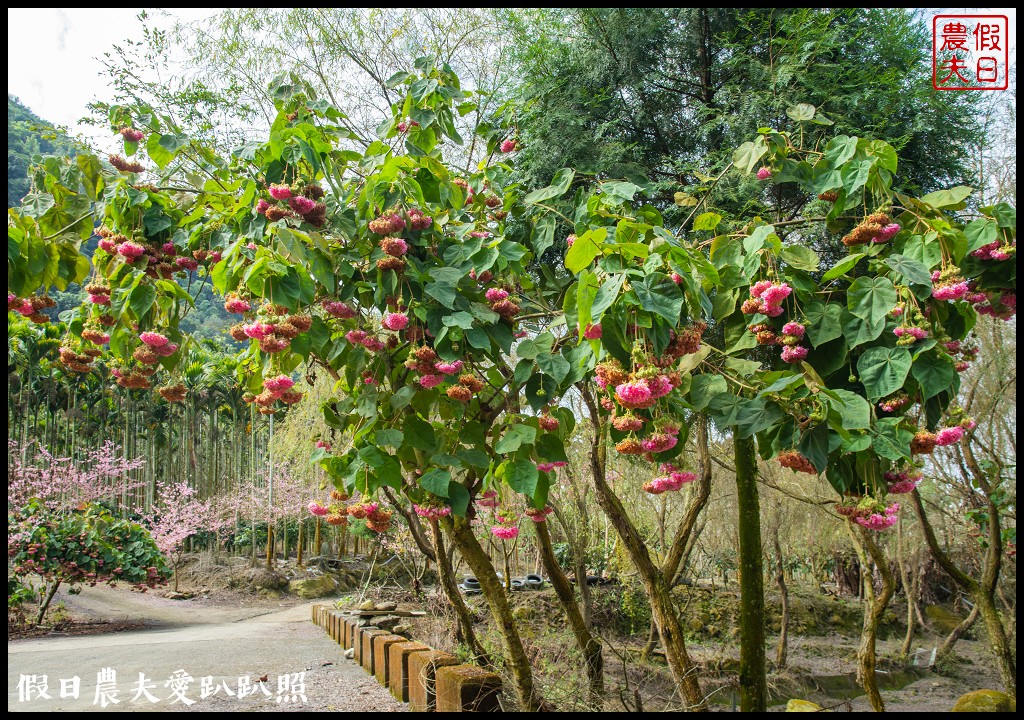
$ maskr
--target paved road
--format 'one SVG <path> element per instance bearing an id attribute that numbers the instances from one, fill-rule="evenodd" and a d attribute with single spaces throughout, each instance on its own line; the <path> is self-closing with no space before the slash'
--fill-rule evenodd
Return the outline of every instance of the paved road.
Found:
<path id="1" fill-rule="evenodd" d="M 341 657 L 340 648 L 310 622 L 310 605 L 305 603 L 281 608 L 212 607 L 136 595 L 125 590 L 94 588 L 69 601 L 74 611 L 112 619 L 145 619 L 154 625 L 144 630 L 76 637 L 58 637 L 8 642 L 8 711 L 102 710 L 107 711 L 322 711 L 326 710 L 405 711 L 405 706 L 398 703 L 356 664 Z M 107 667 L 117 672 L 113 682 L 97 676 Z M 42 676 L 46 676 L 46 699 L 37 694 Z M 192 682 L 171 680 L 180 670 L 192 678 Z M 104 690 L 110 688 L 106 697 L 119 700 L 102 708 Z M 146 693 L 139 691 L 139 673 L 144 673 Z M 77 700 L 71 679 L 80 677 Z M 25 676 L 36 676 L 34 690 Z M 261 688 L 258 679 L 266 674 L 267 680 Z M 301 689 L 307 700 L 303 701 L 296 695 Z M 68 680 L 62 697 L 62 680 Z"/>

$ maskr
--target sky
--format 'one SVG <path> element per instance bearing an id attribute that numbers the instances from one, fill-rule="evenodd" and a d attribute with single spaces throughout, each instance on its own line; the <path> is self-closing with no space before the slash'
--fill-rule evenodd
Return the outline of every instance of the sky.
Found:
<path id="1" fill-rule="evenodd" d="M 103 68 L 102 55 L 111 45 L 121 43 L 126 39 L 141 37 L 141 24 L 136 17 L 143 8 L 94 8 L 8 8 L 8 92 L 19 97 L 23 103 L 39 116 L 55 124 L 69 128 L 73 134 L 81 133 L 99 143 L 100 149 L 109 145 L 112 137 L 104 130 L 83 125 L 77 121 L 87 114 L 86 104 L 96 100 L 109 100 L 112 94 Z M 221 9 L 163 8 L 168 17 L 161 17 L 157 11 L 150 11 L 151 23 L 159 27 L 169 27 L 175 17 L 187 22 L 203 19 L 217 13 Z M 1011 64 L 1015 64 L 1016 14 L 1015 9 L 974 8 L 935 8 L 921 12 L 1003 14 L 1009 16 Z"/>
<path id="2" fill-rule="evenodd" d="M 109 135 L 106 131 L 79 124 L 79 119 L 88 114 L 87 105 L 95 100 L 111 100 L 112 92 L 107 83 L 102 56 L 112 45 L 131 39 L 141 38 L 141 24 L 137 18 L 143 8 L 8 8 L 8 93 L 16 96 L 38 116 L 56 125 L 65 126 L 74 134 L 81 133 L 95 140 L 106 140 Z M 211 16 L 221 9 L 165 8 L 164 12 L 173 17 L 161 18 L 150 10 L 150 23 L 158 27 L 170 27 L 175 17 L 187 22 Z"/>

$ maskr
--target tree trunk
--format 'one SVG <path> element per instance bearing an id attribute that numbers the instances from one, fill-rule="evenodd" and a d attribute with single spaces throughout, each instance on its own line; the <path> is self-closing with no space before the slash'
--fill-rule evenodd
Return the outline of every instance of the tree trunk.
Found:
<path id="1" fill-rule="evenodd" d="M 438 575 L 442 590 L 454 609 L 458 620 L 457 640 L 466 644 L 481 663 L 490 667 L 494 665 L 482 647 L 474 632 L 472 614 L 465 602 L 455 580 L 454 571 L 444 547 L 441 533 L 436 517 L 429 520 L 431 526 L 433 545 L 432 549 L 435 558 Z"/>
<path id="2" fill-rule="evenodd" d="M 41 624 L 44 618 L 50 604 L 55 594 L 61 583 L 59 580 L 55 580 L 52 586 L 49 587 L 40 605 L 38 613 L 35 620 L 35 625 Z"/>
<path id="3" fill-rule="evenodd" d="M 854 525 L 851 520 L 847 520 L 847 528 L 861 564 L 865 599 L 865 607 L 860 649 L 858 651 L 858 678 L 874 711 L 885 712 L 884 702 L 879 690 L 875 673 L 876 657 L 877 628 L 894 590 L 894 580 L 887 562 L 880 549 L 867 530 Z M 869 556 L 878 570 L 882 583 L 881 592 L 876 596 L 873 584 Z"/>
<path id="4" fill-rule="evenodd" d="M 980 615 L 979 606 L 975 604 L 968 615 L 946 638 L 936 652 L 936 660 L 943 658 L 951 653 L 956 643 L 961 639 L 977 620 Z"/>
<path id="5" fill-rule="evenodd" d="M 273 564 L 275 535 L 272 520 L 268 520 L 267 527 L 267 539 L 266 550 L 265 565 L 268 570 L 272 568 Z"/>
<path id="6" fill-rule="evenodd" d="M 990 648 L 997 661 L 1006 692 L 1015 698 L 1016 694 L 1016 674 L 1014 652 L 1008 641 L 1003 624 L 992 596 L 979 587 L 973 597 L 989 636 Z"/>
<path id="7" fill-rule="evenodd" d="M 910 577 L 907 567 L 906 549 L 904 544 L 903 517 L 899 516 L 897 527 L 897 562 L 902 588 L 907 604 L 907 630 L 898 656 L 904 660 L 909 656 L 914 634 L 914 622 L 913 581 Z"/>
<path id="8" fill-rule="evenodd" d="M 603 706 L 604 685 L 603 678 L 603 659 L 601 643 L 592 635 L 576 602 L 571 585 L 555 558 L 550 535 L 545 522 L 535 523 L 541 559 L 553 587 L 569 622 L 580 650 L 584 657 L 590 692 L 591 710 L 600 711 Z"/>
<path id="9" fill-rule="evenodd" d="M 781 520 L 781 503 L 778 503 L 777 520 L 773 528 L 773 547 L 776 563 L 776 582 L 780 590 L 781 606 L 780 632 L 776 656 L 776 664 L 779 669 L 785 668 L 787 662 L 788 646 L 788 634 L 789 614 L 788 591 L 785 580 L 783 559 L 779 535 L 779 524 Z"/>
<path id="10" fill-rule="evenodd" d="M 767 708 L 767 689 L 765 657 L 763 561 L 760 526 L 760 515 L 757 484 L 756 450 L 753 438 L 738 438 L 738 429 L 734 427 L 734 442 L 738 512 L 740 603 L 739 621 L 740 635 L 740 659 L 739 672 L 740 704 L 742 712 L 765 712 Z"/>
<path id="11" fill-rule="evenodd" d="M 504 586 L 498 579 L 491 560 L 480 545 L 471 528 L 468 520 L 464 518 L 445 518 L 445 526 L 464 559 L 479 580 L 497 630 L 501 635 L 506 652 L 506 661 L 512 674 L 517 698 L 523 710 L 532 712 L 548 709 L 535 687 L 532 668 L 517 630 Z"/>
<path id="12" fill-rule="evenodd" d="M 936 561 L 956 583 L 972 597 L 985 625 L 989 638 L 989 646 L 995 656 L 1006 692 L 1016 698 L 1016 675 L 1015 660 L 1007 639 L 1006 633 L 996 609 L 994 598 L 1001 565 L 1002 541 L 998 509 L 992 501 L 988 499 L 989 521 L 989 546 L 986 552 L 982 574 L 982 582 L 979 582 L 962 571 L 939 545 L 933 529 L 926 514 L 919 492 L 915 489 L 910 495 L 929 550 Z"/>
<path id="13" fill-rule="evenodd" d="M 628 517 L 620 499 L 607 483 L 605 429 L 601 421 L 601 417 L 589 388 L 585 385 L 581 388 L 595 427 L 590 456 L 590 463 L 598 502 L 609 521 L 616 531 L 636 567 L 652 608 L 652 613 L 662 639 L 667 662 L 677 687 L 690 710 L 705 711 L 707 706 L 696 676 L 696 672 L 686 650 L 684 635 L 677 611 L 664 576 L 653 562 L 644 539 Z"/>
<path id="14" fill-rule="evenodd" d="M 304 540 L 303 533 L 303 521 L 300 517 L 298 521 L 297 553 L 297 567 L 303 567 L 303 544 Z"/>

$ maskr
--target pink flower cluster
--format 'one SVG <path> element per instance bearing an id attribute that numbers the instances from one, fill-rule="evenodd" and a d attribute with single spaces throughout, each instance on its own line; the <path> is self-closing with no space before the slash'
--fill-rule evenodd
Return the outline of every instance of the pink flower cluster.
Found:
<path id="1" fill-rule="evenodd" d="M 382 322 L 382 326 L 389 330 L 396 331 L 401 331 L 408 325 L 409 319 L 407 315 L 403 313 L 386 313 L 383 318 Z"/>
<path id="2" fill-rule="evenodd" d="M 782 303 L 792 292 L 792 288 L 785 282 L 776 284 L 766 280 L 762 280 L 754 284 L 750 289 L 750 298 L 744 302 L 741 308 L 742 312 L 746 314 L 760 313 L 772 317 L 777 317 L 783 313 Z"/>
<path id="3" fill-rule="evenodd" d="M 808 353 L 808 348 L 801 346 L 785 346 L 781 353 L 781 359 L 785 362 L 795 364 L 800 362 L 805 359 Z"/>
<path id="4" fill-rule="evenodd" d="M 657 375 L 649 378 L 629 381 L 618 385 L 615 389 L 616 400 L 626 408 L 647 408 L 652 406 L 656 400 L 670 393 L 674 389 L 671 381 L 666 375 Z"/>
<path id="5" fill-rule="evenodd" d="M 674 470 L 665 475 L 657 477 L 646 483 L 642 486 L 644 491 L 654 495 L 680 490 L 682 486 L 696 479 L 696 475 L 691 472 L 683 472 Z"/>
<path id="6" fill-rule="evenodd" d="M 316 440 L 315 447 L 319 449 L 323 449 L 330 452 L 332 448 L 330 443 L 322 440 Z"/>
<path id="7" fill-rule="evenodd" d="M 898 337 L 911 337 L 915 340 L 920 340 L 926 338 L 928 335 L 928 331 L 922 328 L 916 327 L 896 327 L 893 332 Z"/>
<path id="8" fill-rule="evenodd" d="M 888 483 L 888 494 L 906 494 L 912 492 L 917 486 L 923 477 L 920 472 L 910 472 L 904 471 L 899 473 L 889 472 L 883 475 Z"/>
<path id="9" fill-rule="evenodd" d="M 88 299 L 91 303 L 99 305 L 111 305 L 110 296 L 105 294 L 101 295 L 93 294 L 89 294 Z"/>
<path id="10" fill-rule="evenodd" d="M 289 207 L 297 213 L 301 215 L 306 215 L 313 211 L 316 207 L 316 200 L 302 196 L 294 196 L 288 200 Z"/>
<path id="11" fill-rule="evenodd" d="M 435 362 L 434 365 L 435 369 L 446 375 L 453 375 L 459 373 L 462 369 L 464 364 L 462 360 L 458 360 L 451 362 Z"/>
<path id="12" fill-rule="evenodd" d="M 589 324 L 583 334 L 584 338 L 590 340 L 596 340 L 602 338 L 602 328 L 600 324 Z"/>
<path id="13" fill-rule="evenodd" d="M 146 137 L 144 131 L 139 130 L 128 127 L 122 127 L 118 131 L 126 142 L 139 142 Z"/>
<path id="14" fill-rule="evenodd" d="M 426 374 L 419 377 L 417 381 L 424 389 L 430 389 L 444 382 L 445 378 L 443 375 L 431 374 Z"/>
<path id="15" fill-rule="evenodd" d="M 263 387 L 272 393 L 280 394 L 288 390 L 295 385 L 294 380 L 284 374 L 268 378 L 263 381 Z"/>
<path id="16" fill-rule="evenodd" d="M 261 215 L 265 215 L 267 211 L 271 206 L 265 199 L 262 198 L 258 200 L 255 208 L 256 212 Z"/>
<path id="17" fill-rule="evenodd" d="M 884 530 L 893 526 L 897 521 L 897 514 L 900 508 L 899 503 L 894 503 L 885 509 L 884 515 L 877 513 L 873 513 L 866 517 L 854 517 L 855 522 L 866 528 L 877 531 Z"/>
<path id="18" fill-rule="evenodd" d="M 489 508 L 497 508 L 500 502 L 497 496 L 497 491 L 490 489 L 483 493 L 477 501 L 477 504 L 482 507 Z"/>
<path id="19" fill-rule="evenodd" d="M 518 147 L 516 140 L 512 139 L 506 139 L 501 143 L 500 147 L 501 153 L 508 153 L 516 151 Z"/>
<path id="20" fill-rule="evenodd" d="M 35 313 L 35 309 L 30 300 L 23 300 L 14 295 L 9 292 L 8 299 L 8 304 L 9 310 L 13 310 L 26 317 Z M 104 295 L 99 297 L 106 298 L 107 302 L 102 304 L 109 304 L 109 296 Z M 89 295 L 91 300 L 94 296 Z"/>
<path id="21" fill-rule="evenodd" d="M 321 517 L 329 514 L 329 508 L 322 505 L 316 502 L 310 502 L 308 506 L 309 512 L 315 516 Z"/>
<path id="22" fill-rule="evenodd" d="M 479 239 L 485 239 L 493 235 L 488 231 L 472 231 L 467 234 L 471 237 Z"/>
<path id="23" fill-rule="evenodd" d="M 491 531 L 494 536 L 504 540 L 510 540 L 516 538 L 519 533 L 519 528 L 516 526 L 509 526 L 499 525 L 491 528 Z"/>
<path id="24" fill-rule="evenodd" d="M 878 403 L 878 408 L 887 413 L 894 413 L 909 403 L 910 399 L 908 395 L 901 392 L 884 399 Z"/>
<path id="25" fill-rule="evenodd" d="M 987 295 L 984 293 L 977 293 L 981 296 L 977 299 L 971 299 L 976 311 L 980 314 L 987 315 L 1004 320 L 1008 320 L 1014 316 L 1016 312 L 1016 296 L 1014 291 L 1007 290 L 998 295 L 998 298 L 995 294 Z"/>
<path id="26" fill-rule="evenodd" d="M 438 507 L 426 506 L 422 506 L 417 504 L 413 504 L 413 509 L 418 516 L 430 519 L 434 519 L 450 515 L 452 511 L 451 507 L 447 506 Z"/>
<path id="27" fill-rule="evenodd" d="M 756 175 L 757 179 L 763 181 L 768 179 L 771 177 L 772 173 L 771 169 L 767 167 L 763 166 L 758 169 Z"/>
<path id="28" fill-rule="evenodd" d="M 1004 245 L 996 241 L 985 245 L 971 253 L 972 256 L 984 260 L 990 260 L 1003 261 L 1011 259 L 1015 254 L 1015 241 L 1010 241 Z"/>
<path id="29" fill-rule="evenodd" d="M 181 269 L 188 271 L 194 271 L 198 270 L 198 261 L 192 258 L 184 257 L 177 257 L 175 260 L 175 264 Z"/>
<path id="30" fill-rule="evenodd" d="M 384 253 L 393 257 L 403 257 L 408 251 L 408 244 L 404 239 L 391 237 L 381 239 L 380 246 Z"/>
<path id="31" fill-rule="evenodd" d="M 782 331 L 783 334 L 797 338 L 802 338 L 805 333 L 805 326 L 797 322 L 788 322 L 783 326 Z"/>
<path id="32" fill-rule="evenodd" d="M 489 302 L 496 302 L 507 299 L 509 296 L 508 292 L 499 288 L 491 288 L 486 291 L 485 296 Z"/>
<path id="33" fill-rule="evenodd" d="M 420 209 L 413 207 L 408 210 L 407 213 L 409 220 L 410 226 L 412 230 L 424 230 L 431 226 L 432 222 L 432 217 L 425 215 Z"/>
<path id="34" fill-rule="evenodd" d="M 652 398 L 652 394 L 645 381 L 639 380 L 619 384 L 615 389 L 616 399 L 623 405 L 627 407 L 647 407 Z"/>
<path id="35" fill-rule="evenodd" d="M 270 195 L 275 199 L 281 201 L 286 201 L 292 198 L 292 192 L 290 186 L 283 184 L 274 184 L 270 186 L 269 191 Z"/>
<path id="36" fill-rule="evenodd" d="M 654 453 L 663 452 L 675 447 L 678 441 L 674 435 L 663 432 L 656 432 L 641 441 L 641 446 L 644 451 Z"/>
<path id="37" fill-rule="evenodd" d="M 541 523 L 546 521 L 548 515 L 552 514 L 554 510 L 552 506 L 546 506 L 545 508 L 538 510 L 533 508 L 528 509 L 525 514 L 535 523 Z"/>
<path id="38" fill-rule="evenodd" d="M 243 314 L 251 309 L 251 304 L 245 300 L 232 293 L 229 293 L 224 305 L 226 311 L 230 313 L 239 314 Z"/>
<path id="39" fill-rule="evenodd" d="M 900 231 L 901 227 L 898 223 L 891 223 L 884 226 L 880 232 L 872 238 L 872 243 L 877 244 L 883 244 L 888 242 Z"/>
<path id="40" fill-rule="evenodd" d="M 567 466 L 568 463 L 564 461 L 558 461 L 554 462 L 541 462 L 537 463 L 537 467 L 539 471 L 544 472 L 550 472 L 556 468 L 563 467 Z"/>
<path id="41" fill-rule="evenodd" d="M 345 334 L 345 338 L 351 343 L 361 345 L 372 352 L 379 352 L 385 348 L 384 343 L 377 338 L 368 334 L 363 330 L 358 329 L 349 331 Z"/>
<path id="42" fill-rule="evenodd" d="M 958 425 L 952 427 L 944 428 L 936 433 L 935 442 L 936 446 L 947 446 L 955 444 L 960 441 L 964 434 L 964 428 Z"/>
<path id="43" fill-rule="evenodd" d="M 169 340 L 167 337 L 159 333 L 148 331 L 140 334 L 140 340 L 144 343 L 152 348 L 157 348 L 162 347 L 168 344 Z"/>
<path id="44" fill-rule="evenodd" d="M 938 300 L 946 300 L 953 301 L 962 299 L 968 294 L 969 290 L 968 283 L 964 281 L 937 286 L 933 288 L 932 296 Z"/>
<path id="45" fill-rule="evenodd" d="M 117 253 L 130 260 L 133 260 L 141 256 L 145 253 L 145 247 L 131 241 L 126 241 L 116 246 Z"/>
<path id="46" fill-rule="evenodd" d="M 399 232 L 406 227 L 406 222 L 402 217 L 395 213 L 389 213 L 381 216 L 370 222 L 368 226 L 371 232 L 382 235 L 388 235 Z"/>
<path id="47" fill-rule="evenodd" d="M 274 334 L 276 326 L 272 324 L 254 322 L 242 327 L 243 333 L 249 338 L 257 340 L 262 340 Z"/>
<path id="48" fill-rule="evenodd" d="M 322 302 L 323 310 L 333 317 L 341 319 L 349 319 L 356 316 L 357 312 L 345 302 L 326 299 Z"/>

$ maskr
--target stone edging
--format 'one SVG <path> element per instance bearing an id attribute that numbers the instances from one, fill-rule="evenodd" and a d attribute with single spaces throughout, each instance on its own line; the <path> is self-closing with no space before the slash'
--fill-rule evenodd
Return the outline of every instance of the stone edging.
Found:
<path id="1" fill-rule="evenodd" d="M 444 712 L 493 712 L 501 710 L 498 700 L 502 682 L 498 675 L 470 664 L 462 664 L 455 656 L 374 627 L 358 627 L 355 618 L 348 618 L 339 611 L 323 605 L 312 605 L 312 622 L 323 628 L 343 650 L 354 649 L 354 661 L 371 674 L 400 701 L 409 703 L 409 711 Z"/>

